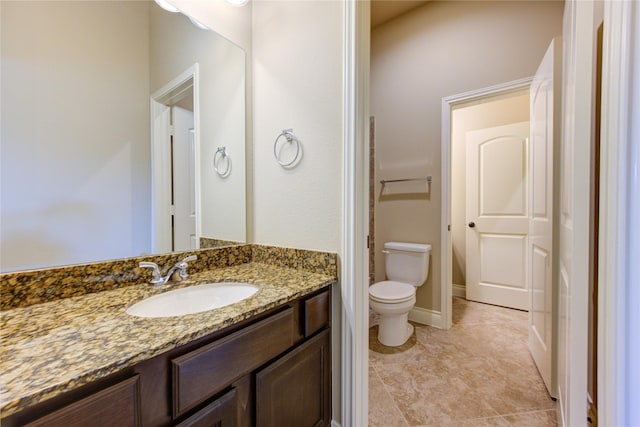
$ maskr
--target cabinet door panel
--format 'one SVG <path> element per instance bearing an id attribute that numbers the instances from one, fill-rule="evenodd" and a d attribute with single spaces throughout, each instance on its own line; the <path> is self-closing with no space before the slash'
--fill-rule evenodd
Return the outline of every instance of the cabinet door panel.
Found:
<path id="1" fill-rule="evenodd" d="M 30 427 L 110 427 L 140 426 L 139 377 L 135 376 L 84 398 L 26 425 Z"/>
<path id="2" fill-rule="evenodd" d="M 275 427 L 290 426 L 301 427 L 324 426 L 329 425 L 331 416 L 331 385 L 330 330 L 325 330 L 256 374 L 256 419 L 258 427 Z"/>
<path id="3" fill-rule="evenodd" d="M 237 427 L 237 409 L 236 390 L 233 389 L 208 405 L 186 420 L 176 425 L 176 427 Z"/>

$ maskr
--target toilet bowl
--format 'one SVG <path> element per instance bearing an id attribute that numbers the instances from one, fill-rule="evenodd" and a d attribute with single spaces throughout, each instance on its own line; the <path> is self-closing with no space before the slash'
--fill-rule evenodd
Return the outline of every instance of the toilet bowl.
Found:
<path id="1" fill-rule="evenodd" d="M 369 298 L 370 308 L 380 315 L 378 339 L 382 345 L 389 346 L 399 346 L 405 343 L 413 333 L 413 326 L 408 323 L 408 314 L 415 304 L 416 300 L 416 288 L 424 283 L 428 275 L 428 262 L 431 249 L 431 245 L 423 244 L 396 242 L 386 242 L 384 246 L 386 273 L 389 280 L 376 283 L 369 287 Z"/>

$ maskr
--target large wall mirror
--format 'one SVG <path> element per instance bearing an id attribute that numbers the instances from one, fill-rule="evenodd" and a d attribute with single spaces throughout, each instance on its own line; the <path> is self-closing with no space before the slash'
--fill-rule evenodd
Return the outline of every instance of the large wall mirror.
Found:
<path id="1" fill-rule="evenodd" d="M 165 12 L 152 1 L 4 1 L 0 2 L 1 32 L 1 136 L 0 273 L 199 248 L 222 242 L 242 242 L 246 241 L 245 116 L 245 51 L 211 30 L 199 28 L 182 14 Z"/>

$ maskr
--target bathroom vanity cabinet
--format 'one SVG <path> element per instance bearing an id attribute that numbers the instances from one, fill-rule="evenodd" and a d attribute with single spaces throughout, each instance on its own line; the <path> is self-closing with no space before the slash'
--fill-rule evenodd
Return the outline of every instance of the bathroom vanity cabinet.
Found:
<path id="1" fill-rule="evenodd" d="M 331 303 L 330 288 L 325 288 L 167 352 L 84 386 L 23 410 L 2 420 L 3 427 L 22 425 L 35 426 L 213 426 L 218 427 L 329 426 L 331 418 L 331 353 L 330 349 Z"/>

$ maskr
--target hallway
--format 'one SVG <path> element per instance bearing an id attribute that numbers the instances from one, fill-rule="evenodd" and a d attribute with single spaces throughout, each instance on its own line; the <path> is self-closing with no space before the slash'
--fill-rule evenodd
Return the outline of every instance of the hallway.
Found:
<path id="1" fill-rule="evenodd" d="M 453 298 L 453 326 L 449 332 L 415 323 L 415 333 L 403 346 L 395 348 L 384 347 L 377 340 L 377 325 L 370 329 L 369 374 L 369 427 L 470 426 L 556 426 L 556 404 L 549 396 L 527 349 L 527 312 L 467 301 L 462 298 Z"/>

